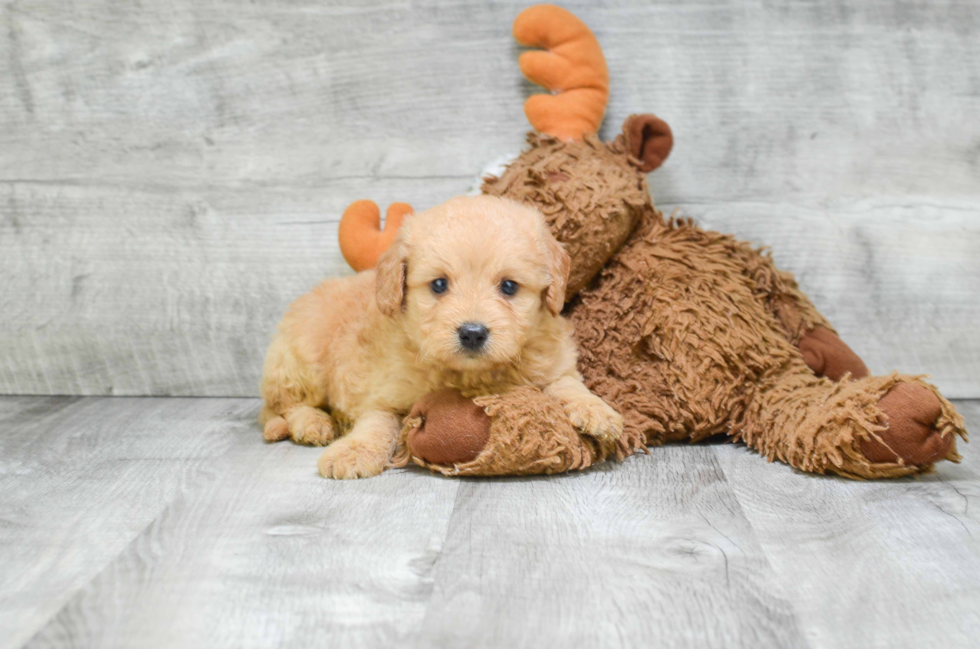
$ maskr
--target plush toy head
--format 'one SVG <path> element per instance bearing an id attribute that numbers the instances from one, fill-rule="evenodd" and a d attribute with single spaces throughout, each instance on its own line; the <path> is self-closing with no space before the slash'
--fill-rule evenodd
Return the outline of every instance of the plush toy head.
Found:
<path id="1" fill-rule="evenodd" d="M 644 211 L 653 208 L 645 176 L 647 170 L 653 168 L 635 156 L 633 152 L 644 153 L 659 165 L 669 152 L 671 139 L 669 127 L 653 115 L 637 115 L 627 118 L 623 133 L 610 144 L 603 143 L 592 133 L 577 141 L 564 141 L 551 136 L 532 133 L 527 137 L 531 147 L 510 164 L 500 178 L 486 177 L 482 190 L 486 194 L 504 197 L 534 205 L 543 212 L 554 235 L 563 244 L 573 260 L 566 295 L 569 300 L 586 285 L 622 245 Z"/>
<path id="2" fill-rule="evenodd" d="M 533 204 L 545 214 L 554 235 L 567 249 L 573 261 L 567 292 L 569 300 L 583 288 L 622 245 L 644 210 L 652 206 L 645 175 L 662 164 L 671 151 L 673 140 L 669 125 L 653 115 L 633 115 L 625 121 L 622 134 L 606 145 L 595 136 L 602 120 L 608 95 L 608 74 L 602 50 L 589 28 L 570 12 L 552 5 L 537 5 L 522 12 L 514 22 L 514 37 L 522 44 L 547 50 L 522 53 L 519 63 L 524 76 L 555 94 L 532 95 L 525 103 L 525 113 L 537 132 L 529 135 L 530 148 L 510 164 L 500 178 L 487 177 L 482 192 Z"/>

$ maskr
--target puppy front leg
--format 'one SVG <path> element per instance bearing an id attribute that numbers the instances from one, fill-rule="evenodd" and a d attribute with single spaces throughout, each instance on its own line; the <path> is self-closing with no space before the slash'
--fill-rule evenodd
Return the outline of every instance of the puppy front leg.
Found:
<path id="1" fill-rule="evenodd" d="M 344 437 L 336 441 L 324 451 L 318 462 L 318 468 L 321 475 L 328 478 L 343 479 L 361 478 L 379 475 L 387 465 L 394 452 L 401 423 L 400 418 L 393 413 L 379 410 L 366 413 L 357 419 L 351 431 Z"/>
<path id="2" fill-rule="evenodd" d="M 583 432 L 602 440 L 617 440 L 623 432 L 624 421 L 622 416 L 600 398 L 594 394 L 578 379 L 572 376 L 564 376 L 546 388 L 545 392 L 559 399 L 562 403 L 571 423 Z"/>

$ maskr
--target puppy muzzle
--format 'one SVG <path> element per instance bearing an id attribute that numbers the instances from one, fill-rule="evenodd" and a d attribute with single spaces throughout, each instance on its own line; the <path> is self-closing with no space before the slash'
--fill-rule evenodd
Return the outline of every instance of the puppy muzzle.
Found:
<path id="1" fill-rule="evenodd" d="M 458 339 L 462 348 L 470 352 L 481 352 L 484 348 L 489 338 L 489 329 L 482 323 L 467 322 L 461 325 L 457 330 Z"/>

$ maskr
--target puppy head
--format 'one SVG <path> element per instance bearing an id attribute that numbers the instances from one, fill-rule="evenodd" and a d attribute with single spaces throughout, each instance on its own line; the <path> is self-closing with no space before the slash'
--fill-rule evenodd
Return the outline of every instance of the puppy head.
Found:
<path id="1" fill-rule="evenodd" d="M 541 214 L 535 209 L 495 196 L 459 197 L 424 212 L 416 213 L 403 224 L 392 246 L 378 259 L 376 303 L 383 314 L 400 319 L 408 336 L 418 345 L 423 362 L 461 370 L 477 370 L 517 361 L 525 344 L 533 337 L 543 318 L 557 315 L 563 307 L 571 259 L 549 231 Z"/>

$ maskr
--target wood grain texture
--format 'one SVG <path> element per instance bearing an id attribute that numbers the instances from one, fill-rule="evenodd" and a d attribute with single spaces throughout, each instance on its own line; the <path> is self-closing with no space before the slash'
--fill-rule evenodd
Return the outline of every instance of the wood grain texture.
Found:
<path id="1" fill-rule="evenodd" d="M 436 563 L 434 592 L 416 646 L 456 647 L 477 645 L 492 647 L 651 647 L 729 647 L 800 646 L 805 643 L 792 605 L 775 587 L 775 576 L 710 447 L 669 447 L 582 474 L 519 480 L 467 480 L 461 488 L 442 554 Z"/>
<path id="2" fill-rule="evenodd" d="M 261 647 L 276 646 L 401 646 L 407 634 L 422 621 L 432 589 L 431 566 L 441 548 L 459 484 L 419 472 L 407 476 L 393 472 L 368 481 L 327 481 L 315 473 L 316 458 L 323 449 L 301 448 L 286 443 L 267 448 L 254 433 L 221 461 L 213 484 L 175 503 L 124 550 L 117 559 L 63 607 L 26 646 L 157 646 Z"/>
<path id="3" fill-rule="evenodd" d="M 0 647 L 480 646 L 501 647 L 691 646 L 973 647 L 980 627 L 979 454 L 970 444 L 962 447 L 964 461 L 917 479 L 863 483 L 799 473 L 735 445 L 670 446 L 583 473 L 533 479 L 445 479 L 411 467 L 353 483 L 323 480 L 314 471 L 320 449 L 261 442 L 254 400 L 0 397 L 0 581 Z M 957 403 L 971 430 L 980 425 L 980 400 Z"/>
<path id="4" fill-rule="evenodd" d="M 4 0 L 0 10 L 0 393 L 255 395 L 264 348 L 285 305 L 324 276 L 345 272 L 335 241 L 337 220 L 345 204 L 362 197 L 427 206 L 466 190 L 486 162 L 520 149 L 526 127 L 521 104 L 532 88 L 520 79 L 509 25 L 524 2 L 300 2 L 232 3 L 219 0 L 177 0 L 165 4 Z M 701 3 L 606 1 L 564 3 L 595 29 L 609 60 L 613 93 L 603 134 L 612 138 L 629 112 L 655 111 L 672 125 L 677 140 L 673 156 L 650 180 L 658 203 L 773 248 L 781 266 L 798 274 L 803 286 L 875 371 L 929 372 L 950 397 L 980 397 L 980 305 L 980 121 L 980 4 L 950 0 L 914 4 L 884 0 L 760 5 L 744 0 Z"/>
<path id="5" fill-rule="evenodd" d="M 960 465 L 942 464 L 934 474 L 912 479 L 884 482 L 853 482 L 802 474 L 784 465 L 763 463 L 758 456 L 741 446 L 715 446 L 726 480 L 730 484 L 796 615 L 805 638 L 811 646 L 856 647 L 973 647 L 980 636 L 980 514 L 980 455 L 975 444 L 960 444 L 964 459 Z M 957 403 L 971 431 L 980 427 L 980 401 Z"/>
<path id="6" fill-rule="evenodd" d="M 0 647 L 18 647 L 42 626 L 151 525 L 180 494 L 214 479 L 210 464 L 229 449 L 246 420 L 253 429 L 256 406 L 254 400 L 126 399 L 9 397 L 0 399 L 0 583 Z"/>

